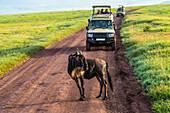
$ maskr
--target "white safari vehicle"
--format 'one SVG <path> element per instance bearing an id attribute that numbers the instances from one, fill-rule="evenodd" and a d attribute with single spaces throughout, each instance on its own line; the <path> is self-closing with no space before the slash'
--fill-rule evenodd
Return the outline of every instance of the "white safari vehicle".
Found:
<path id="1" fill-rule="evenodd" d="M 113 15 L 112 13 L 106 14 L 97 13 L 96 10 L 101 11 L 103 8 L 104 10 L 108 9 L 110 13 L 111 11 L 111 6 L 109 5 L 96 5 L 91 7 L 93 7 L 93 13 L 90 19 L 88 19 L 88 26 L 86 27 L 87 31 L 86 38 L 86 50 L 90 50 L 91 46 L 96 46 L 103 45 L 108 46 L 108 45 L 112 47 L 112 50 L 115 50 L 116 46 L 116 33 L 115 35 L 116 28 L 115 23 L 114 25 Z"/>
<path id="2" fill-rule="evenodd" d="M 119 8 L 117 10 L 116 17 L 122 16 L 123 18 L 125 15 L 125 10 L 124 6 L 120 5 L 119 4 Z"/>

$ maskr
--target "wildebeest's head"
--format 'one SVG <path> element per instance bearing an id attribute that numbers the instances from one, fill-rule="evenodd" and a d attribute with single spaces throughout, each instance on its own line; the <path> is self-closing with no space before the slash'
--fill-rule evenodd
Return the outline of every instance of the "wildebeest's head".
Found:
<path id="1" fill-rule="evenodd" d="M 76 53 L 69 55 L 68 60 L 68 72 L 70 76 L 72 72 L 75 68 L 81 68 L 85 71 L 88 70 L 88 65 L 86 60 L 84 56 L 81 51 L 77 50 Z"/>
<path id="2" fill-rule="evenodd" d="M 84 68 L 78 67 L 74 69 L 71 74 L 71 78 L 73 78 L 73 79 L 81 77 L 83 74 L 84 76 L 85 71 L 82 69 Z"/>

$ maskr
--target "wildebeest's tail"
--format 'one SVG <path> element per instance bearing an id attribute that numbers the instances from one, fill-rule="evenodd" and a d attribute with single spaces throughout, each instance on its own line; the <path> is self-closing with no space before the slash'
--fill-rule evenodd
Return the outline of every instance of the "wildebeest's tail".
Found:
<path id="1" fill-rule="evenodd" d="M 106 61 L 106 70 L 109 83 L 111 89 L 113 92 L 113 89 L 112 80 L 108 70 L 108 63 Z"/>

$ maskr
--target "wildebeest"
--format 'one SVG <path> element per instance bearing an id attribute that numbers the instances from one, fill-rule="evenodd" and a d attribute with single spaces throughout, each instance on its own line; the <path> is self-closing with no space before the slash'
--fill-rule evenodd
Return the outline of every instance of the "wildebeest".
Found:
<path id="1" fill-rule="evenodd" d="M 79 100 L 83 101 L 85 97 L 84 92 L 84 79 L 90 79 L 94 77 L 96 77 L 100 84 L 100 92 L 98 96 L 95 98 L 97 98 L 101 97 L 103 86 L 104 85 L 105 90 L 103 99 L 104 101 L 107 97 L 107 84 L 105 76 L 106 72 L 107 72 L 108 79 L 110 86 L 110 87 L 113 92 L 113 89 L 111 77 L 108 71 L 108 64 L 104 60 L 98 59 L 85 59 L 85 58 L 81 51 L 77 50 L 75 54 L 73 54 L 69 55 L 68 60 L 68 70 L 67 68 L 68 74 L 72 77 L 70 78 L 74 79 L 80 92 L 80 98 Z M 80 87 L 78 79 L 80 79 L 81 85 L 81 87 Z"/>

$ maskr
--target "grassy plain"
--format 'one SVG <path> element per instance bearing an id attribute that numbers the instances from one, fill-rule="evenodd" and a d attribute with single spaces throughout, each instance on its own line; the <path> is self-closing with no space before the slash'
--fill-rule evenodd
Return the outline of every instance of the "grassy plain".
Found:
<path id="1" fill-rule="evenodd" d="M 5 15 L 1 15 L 0 18 L 0 75 L 3 75 L 15 66 L 21 63 L 39 51 L 55 42 L 60 40 L 64 38 L 82 28 L 86 26 L 87 24 L 87 20 L 90 16 L 91 15 L 91 11 L 64 11 L 60 12 L 55 12 L 35 13 L 25 14 Z"/>
<path id="2" fill-rule="evenodd" d="M 126 48 L 127 52 L 126 51 L 127 56 L 130 60 L 130 64 L 134 66 L 135 72 L 135 73 L 141 80 L 143 88 L 149 93 L 147 94 L 149 97 L 153 102 L 153 108 L 155 112 L 166 113 L 170 112 L 170 20 L 169 16 L 170 12 L 170 4 L 166 4 L 168 5 L 164 5 L 148 6 L 146 7 L 131 13 L 126 16 L 123 21 L 121 32 L 121 36 L 124 36 L 123 43 Z"/>

